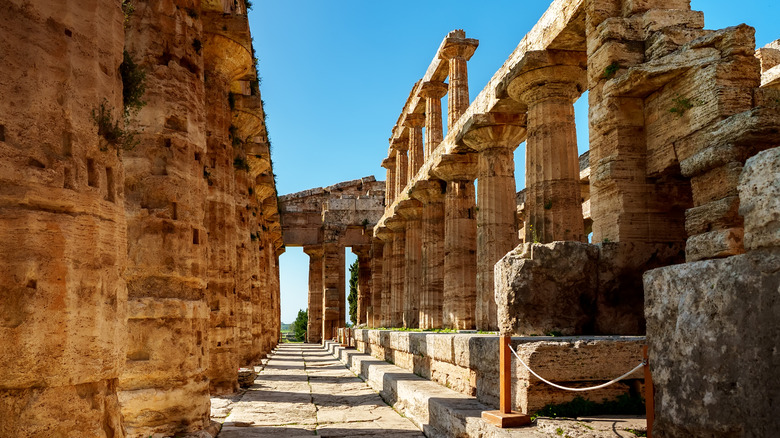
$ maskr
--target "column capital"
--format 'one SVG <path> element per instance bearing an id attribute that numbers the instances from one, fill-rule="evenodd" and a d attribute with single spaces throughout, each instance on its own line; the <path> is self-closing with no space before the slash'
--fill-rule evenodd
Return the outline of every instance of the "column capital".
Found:
<path id="1" fill-rule="evenodd" d="M 398 215 L 386 219 L 385 224 L 386 226 L 393 234 L 405 231 L 405 225 L 406 221 Z"/>
<path id="2" fill-rule="evenodd" d="M 587 74 L 586 70 L 576 65 L 551 65 L 518 74 L 507 86 L 507 92 L 512 99 L 529 106 L 541 101 L 553 98 L 563 98 L 568 100 L 572 103 L 577 100 L 582 93 L 587 90 Z"/>
<path id="3" fill-rule="evenodd" d="M 393 233 L 391 229 L 386 226 L 381 226 L 379 227 L 375 227 L 374 232 L 374 236 L 378 239 L 385 243 L 392 241 Z"/>
<path id="4" fill-rule="evenodd" d="M 351 252 L 359 257 L 366 257 L 370 256 L 371 246 L 370 244 L 366 244 L 364 245 L 353 245 L 351 248 Z"/>
<path id="5" fill-rule="evenodd" d="M 408 136 L 403 136 L 403 137 L 391 139 L 390 148 L 398 153 L 404 153 L 408 150 L 409 146 L 408 141 Z"/>
<path id="6" fill-rule="evenodd" d="M 412 189 L 411 196 L 425 204 L 439 202 L 443 202 L 446 191 L 446 184 L 443 180 L 434 179 L 432 180 L 425 180 L 417 182 Z"/>
<path id="7" fill-rule="evenodd" d="M 421 113 L 412 113 L 406 115 L 404 122 L 404 126 L 411 128 L 421 128 L 425 126 L 425 114 Z"/>
<path id="8" fill-rule="evenodd" d="M 478 39 L 465 38 L 465 32 L 463 32 L 463 36 L 448 36 L 445 40 L 442 48 L 439 54 L 439 58 L 447 60 L 455 58 L 460 58 L 468 61 L 473 55 L 479 44 Z"/>
<path id="9" fill-rule="evenodd" d="M 303 246 L 303 251 L 312 258 L 321 258 L 323 254 L 323 248 L 321 244 L 319 245 L 307 245 Z"/>
<path id="10" fill-rule="evenodd" d="M 527 114 L 494 113 L 475 115 L 464 128 L 466 132 L 461 139 L 468 147 L 477 151 L 481 151 L 498 147 L 514 150 L 526 136 L 526 126 Z"/>
<path id="11" fill-rule="evenodd" d="M 401 217 L 407 221 L 413 220 L 417 220 L 421 219 L 422 211 L 422 204 L 419 200 L 415 199 L 407 199 L 399 202 L 397 212 Z"/>
<path id="12" fill-rule="evenodd" d="M 449 182 L 454 181 L 472 181 L 476 179 L 477 171 L 477 155 L 472 152 L 467 154 L 448 154 L 442 155 L 441 160 L 431 171 L 436 177 Z"/>
<path id="13" fill-rule="evenodd" d="M 440 99 L 447 94 L 449 88 L 447 83 L 441 82 L 429 82 L 431 81 L 422 83 L 420 90 L 420 96 L 424 98 L 436 98 Z"/>
<path id="14" fill-rule="evenodd" d="M 381 162 L 381 167 L 382 167 L 389 170 L 395 170 L 395 166 L 396 158 L 395 154 L 392 155 L 387 157 Z"/>

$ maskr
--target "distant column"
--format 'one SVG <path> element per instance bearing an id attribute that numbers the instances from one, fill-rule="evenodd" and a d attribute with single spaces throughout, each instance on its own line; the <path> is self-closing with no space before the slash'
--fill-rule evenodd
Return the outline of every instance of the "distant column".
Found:
<path id="1" fill-rule="evenodd" d="M 518 244 L 516 213 L 516 200 L 514 169 L 514 151 L 526 134 L 523 118 L 516 117 L 508 123 L 501 123 L 471 129 L 464 137 L 464 142 L 470 147 L 478 151 L 477 172 L 478 184 L 477 207 L 477 247 L 476 326 L 478 330 L 498 330 L 497 307 L 494 297 L 494 264 Z"/>
<path id="2" fill-rule="evenodd" d="M 423 136 L 422 129 L 425 125 L 425 114 L 406 114 L 405 124 L 408 128 L 409 133 L 408 156 L 408 178 L 412 180 L 424 163 L 425 156 L 423 142 Z"/>
<path id="3" fill-rule="evenodd" d="M 402 202 L 398 211 L 399 215 L 405 219 L 404 276 L 404 300 L 403 319 L 404 327 L 413 328 L 419 328 L 420 299 L 422 292 L 422 285 L 421 240 L 422 229 L 421 224 L 422 204 L 416 200 L 407 200 Z"/>
<path id="4" fill-rule="evenodd" d="M 383 327 L 391 327 L 391 316 L 392 284 L 393 270 L 392 266 L 393 256 L 393 233 L 388 227 L 381 227 L 376 230 L 376 236 L 384 242 L 382 256 L 382 289 L 380 298 L 378 315 L 379 319 L 378 326 Z"/>
<path id="5" fill-rule="evenodd" d="M 476 213 L 474 180 L 476 176 L 476 155 L 472 154 L 446 155 L 433 173 L 447 182 L 445 199 L 444 286 L 443 322 L 445 327 L 457 329 L 473 329 L 475 325 L 476 287 Z"/>
<path id="6" fill-rule="evenodd" d="M 383 253 L 385 244 L 380 238 L 372 238 L 371 259 L 371 281 L 370 300 L 367 306 L 367 321 L 368 327 L 373 328 L 381 326 L 381 298 L 384 292 L 383 275 Z"/>
<path id="7" fill-rule="evenodd" d="M 323 289 L 323 299 L 322 336 L 323 340 L 332 338 L 333 329 L 339 326 L 340 321 L 343 317 L 340 313 L 340 296 L 345 294 L 342 286 L 340 289 L 341 279 L 344 275 L 344 263 L 343 248 L 337 243 L 323 243 L 323 249 L 322 267 Z"/>
<path id="8" fill-rule="evenodd" d="M 467 62 L 474 53 L 479 44 L 478 40 L 474 39 L 466 39 L 464 30 L 457 30 L 450 33 L 446 39 L 441 54 L 443 58 L 449 61 L 449 74 L 448 127 L 452 127 L 469 106 L 469 90 L 468 85 Z"/>
<path id="9" fill-rule="evenodd" d="M 385 193 L 386 199 L 386 207 L 389 207 L 393 203 L 395 199 L 396 187 L 396 159 L 394 154 L 382 160 L 381 166 L 387 170 L 386 175 L 387 175 L 386 182 L 386 189 Z"/>
<path id="10" fill-rule="evenodd" d="M 312 245 L 308 246 L 304 246 L 304 252 L 310 257 L 309 266 L 309 285 L 308 308 L 307 342 L 314 343 L 318 343 L 322 341 L 322 324 L 323 300 L 322 296 L 323 292 L 323 278 L 322 274 L 323 270 L 322 265 L 323 249 L 321 245 Z"/>
<path id="11" fill-rule="evenodd" d="M 371 245 L 352 245 L 352 252 L 358 256 L 358 291 L 357 295 L 356 324 L 366 324 L 367 320 L 367 305 L 369 305 L 370 295 L 369 285 L 371 277 L 371 261 L 370 257 Z"/>
<path id="12" fill-rule="evenodd" d="M 405 273 L 405 221 L 396 217 L 391 221 L 386 222 L 387 227 L 393 232 L 393 238 L 390 281 L 390 323 L 392 327 L 403 327 L 403 322 L 405 283 L 404 279 Z"/>
<path id="13" fill-rule="evenodd" d="M 393 145 L 393 150 L 395 150 L 396 164 L 396 176 L 395 199 L 401 196 L 402 193 L 408 182 L 408 160 L 407 153 L 408 143 L 404 142 L 398 142 Z"/>
<path id="14" fill-rule="evenodd" d="M 442 82 L 424 82 L 420 92 L 421 97 L 425 98 L 426 109 L 425 116 L 425 158 L 427 159 L 439 145 L 443 139 L 442 113 L 441 110 L 441 98 L 448 92 L 448 85 Z"/>

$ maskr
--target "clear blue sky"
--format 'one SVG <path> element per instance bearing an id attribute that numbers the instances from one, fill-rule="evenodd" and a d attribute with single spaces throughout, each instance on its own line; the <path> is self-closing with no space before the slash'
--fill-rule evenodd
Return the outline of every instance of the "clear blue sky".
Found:
<path id="1" fill-rule="evenodd" d="M 386 154 L 390 132 L 414 83 L 421 78 L 445 35 L 453 29 L 464 29 L 468 37 L 479 39 L 480 45 L 469 64 L 470 98 L 476 96 L 550 4 L 547 0 L 525 1 L 493 0 L 485 8 L 472 1 L 433 1 L 300 0 L 296 1 L 255 1 L 249 19 L 262 77 L 261 91 L 265 106 L 279 193 L 285 194 L 371 175 L 383 181 L 385 173 L 379 164 Z M 780 7 L 777 0 L 692 0 L 692 9 L 704 11 L 707 29 L 717 29 L 742 23 L 757 27 L 756 42 L 759 47 L 780 37 Z M 308 257 L 298 248 L 289 248 L 280 259 L 282 322 L 293 322 L 298 310 L 307 307 Z M 587 111 L 584 98 L 575 107 L 580 148 L 587 150 Z M 517 179 L 521 187 L 525 176 L 517 171 Z M 347 264 L 355 257 L 347 250 Z M 517 156 L 521 158 L 525 148 L 519 147 Z"/>

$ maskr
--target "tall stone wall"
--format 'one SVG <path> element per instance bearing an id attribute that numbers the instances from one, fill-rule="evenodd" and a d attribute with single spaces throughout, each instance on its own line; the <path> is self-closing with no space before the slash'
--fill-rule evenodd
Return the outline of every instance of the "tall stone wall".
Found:
<path id="1" fill-rule="evenodd" d="M 120 120 L 122 111 L 122 84 L 119 72 L 124 41 L 123 14 L 117 2 L 103 0 L 58 2 L 2 0 L 0 8 L 0 178 L 0 351 L 0 437 L 63 436 L 124 437 L 116 390 L 126 351 L 127 289 L 122 275 L 127 257 L 122 152 L 99 135 L 92 111 L 110 110 L 113 121 Z"/>

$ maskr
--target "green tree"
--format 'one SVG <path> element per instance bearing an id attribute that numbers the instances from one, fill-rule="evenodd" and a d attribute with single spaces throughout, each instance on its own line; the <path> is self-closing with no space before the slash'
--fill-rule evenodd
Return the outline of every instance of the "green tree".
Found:
<path id="1" fill-rule="evenodd" d="M 349 315 L 353 325 L 357 323 L 357 305 L 358 283 L 358 259 L 352 265 L 351 263 L 349 270 L 350 270 L 349 289 L 348 299 L 349 305 Z"/>
<path id="2" fill-rule="evenodd" d="M 295 320 L 292 325 L 292 331 L 294 336 L 297 341 L 301 342 L 305 341 L 305 337 L 307 329 L 308 319 L 308 315 L 307 310 L 299 310 L 298 314 Z"/>

